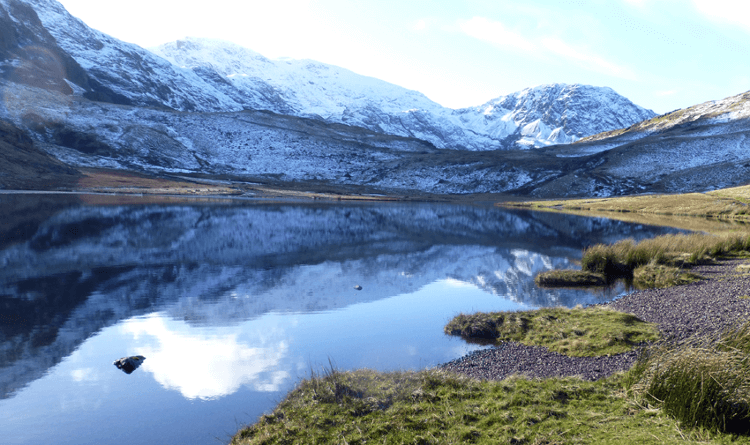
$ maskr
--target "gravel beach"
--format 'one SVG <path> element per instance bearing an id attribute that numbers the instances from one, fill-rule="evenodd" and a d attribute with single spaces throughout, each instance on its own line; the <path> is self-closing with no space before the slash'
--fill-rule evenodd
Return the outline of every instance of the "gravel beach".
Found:
<path id="1" fill-rule="evenodd" d="M 655 323 L 665 340 L 678 341 L 694 335 L 711 335 L 750 319 L 750 260 L 737 260 L 726 260 L 713 264 L 694 267 L 690 270 L 707 279 L 695 283 L 664 289 L 652 289 L 633 292 L 615 301 L 603 304 L 619 311 L 630 313 L 645 321 Z M 513 374 L 521 374 L 534 378 L 577 376 L 587 380 L 595 380 L 629 368 L 637 359 L 638 351 L 604 357 L 571 357 L 549 351 L 545 348 L 529 346 L 513 342 L 507 342 L 492 348 L 477 351 L 441 366 L 445 369 L 480 379 L 500 380 Z"/>

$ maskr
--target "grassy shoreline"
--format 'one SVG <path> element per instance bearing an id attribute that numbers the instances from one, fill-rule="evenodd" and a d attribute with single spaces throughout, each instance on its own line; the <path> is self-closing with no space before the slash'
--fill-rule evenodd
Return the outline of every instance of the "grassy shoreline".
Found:
<path id="1" fill-rule="evenodd" d="M 231 444 L 304 443 L 422 443 L 500 443 L 523 444 L 595 443 L 729 443 L 750 442 L 750 323 L 723 333 L 718 339 L 694 338 L 679 344 L 655 341 L 653 337 L 631 342 L 627 347 L 644 347 L 642 356 L 632 369 L 591 383 L 575 377 L 536 379 L 514 376 L 501 381 L 479 381 L 437 369 L 415 372 L 380 372 L 365 370 L 342 372 L 332 369 L 302 381 L 272 412 L 235 434 Z M 730 255 L 750 255 L 750 237 L 745 233 L 729 237 L 683 235 L 665 237 L 636 244 L 629 240 L 609 246 L 591 246 L 584 268 L 606 275 L 632 273 L 646 266 L 648 274 L 659 275 L 659 268 L 682 268 Z M 588 348 L 588 354 L 610 354 L 608 334 L 598 333 L 585 338 L 595 347 L 565 342 L 565 337 L 584 337 L 586 330 L 574 316 L 538 312 L 526 314 L 479 314 L 458 316 L 445 327 L 446 332 L 460 335 L 469 330 L 496 340 L 524 340 L 573 355 Z M 688 195 L 680 205 L 680 196 L 670 196 L 674 209 L 683 208 L 678 214 L 716 218 L 749 219 L 740 205 L 747 207 L 745 192 L 750 198 L 750 186 L 724 193 L 720 191 L 703 194 L 726 205 L 726 198 L 736 202 L 725 211 L 706 205 L 706 199 Z M 562 211 L 576 208 L 601 212 L 604 207 L 546 202 L 541 205 L 522 203 L 511 206 Z M 659 214 L 650 206 L 632 207 L 628 197 L 619 203 L 607 202 L 608 212 Z M 593 307 L 577 310 L 597 321 L 603 317 Z M 568 317 L 550 332 L 540 325 L 557 325 L 557 320 Z M 619 323 L 632 324 L 634 320 L 622 319 Z"/>
<path id="2" fill-rule="evenodd" d="M 742 186 L 702 193 L 694 193 L 670 195 L 646 195 L 605 198 L 577 199 L 509 202 L 498 202 L 497 206 L 527 208 L 537 210 L 580 211 L 591 212 L 626 213 L 649 215 L 676 216 L 684 216 L 719 219 L 750 221 L 750 185 Z"/>
<path id="3" fill-rule="evenodd" d="M 543 346 L 551 351 L 574 357 L 589 357 L 618 354 L 632 350 L 634 347 L 658 340 L 658 331 L 652 324 L 646 323 L 634 316 L 601 307 L 582 308 L 578 307 L 571 309 L 558 307 L 516 312 L 500 312 L 467 314 L 458 314 L 443 328 L 446 334 L 460 336 L 468 341 L 476 339 L 498 342 L 514 341 L 530 346 Z"/>
<path id="4" fill-rule="evenodd" d="M 530 444 L 585 443 L 733 443 L 750 442 L 750 322 L 712 338 L 692 338 L 680 343 L 655 340 L 653 334 L 644 338 L 620 336 L 626 348 L 639 348 L 643 351 L 633 368 L 593 382 L 576 377 L 533 379 L 516 375 L 497 381 L 481 381 L 439 369 L 402 372 L 379 372 L 365 369 L 343 372 L 331 368 L 302 381 L 274 410 L 235 435 L 231 444 L 308 443 L 423 443 L 526 443 Z M 530 344 L 544 344 L 567 355 L 601 356 L 614 353 L 607 333 L 585 334 L 602 324 L 603 311 L 612 315 L 616 333 L 641 322 L 631 315 L 594 306 L 570 310 L 559 309 L 515 313 L 460 315 L 446 325 L 446 332 L 456 335 L 473 330 L 484 336 L 502 340 L 530 340 Z M 565 337 L 583 338 L 588 344 L 565 344 Z M 525 333 L 534 338 L 514 338 L 520 325 L 526 325 Z M 487 326 L 487 318 L 496 319 L 500 316 L 514 318 Z M 510 325 L 504 333 L 501 325 Z M 479 329 L 469 327 L 478 323 Z"/>

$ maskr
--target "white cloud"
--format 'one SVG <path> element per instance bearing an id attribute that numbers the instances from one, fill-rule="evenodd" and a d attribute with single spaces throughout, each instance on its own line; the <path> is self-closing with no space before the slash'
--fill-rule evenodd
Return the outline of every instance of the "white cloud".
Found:
<path id="1" fill-rule="evenodd" d="M 238 341 L 237 333 L 223 334 L 215 331 L 205 332 L 181 322 L 169 320 L 155 314 L 146 318 L 130 320 L 123 325 L 122 329 L 136 338 L 135 352 L 146 357 L 141 369 L 152 374 L 157 382 L 166 388 L 178 390 L 187 399 L 209 399 L 225 396 L 233 393 L 243 386 L 247 386 L 257 391 L 271 392 L 278 391 L 290 375 L 281 369 L 280 363 L 286 355 L 288 347 L 284 340 L 262 339 L 261 345 L 252 347 Z"/>
<path id="2" fill-rule="evenodd" d="M 537 46 L 517 32 L 507 29 L 502 23 L 482 17 L 473 17 L 472 19 L 458 23 L 461 29 L 466 34 L 477 39 L 502 47 L 508 47 L 528 52 L 536 50 Z"/>
<path id="3" fill-rule="evenodd" d="M 620 78 L 633 80 L 636 76 L 630 69 L 618 65 L 598 55 L 575 48 L 558 38 L 544 38 L 540 40 L 544 47 L 552 53 L 556 55 L 575 62 L 585 67 L 601 73 Z"/>
<path id="4" fill-rule="evenodd" d="M 91 381 L 95 381 L 99 379 L 98 375 L 93 368 L 79 368 L 71 371 L 71 377 L 74 381 L 78 382 Z"/>
<path id="5" fill-rule="evenodd" d="M 499 47 L 519 50 L 532 55 L 561 58 L 574 63 L 583 68 L 619 78 L 632 79 L 636 77 L 633 71 L 592 52 L 579 48 L 564 41 L 558 37 L 544 36 L 536 36 L 532 38 L 527 38 L 517 31 L 511 30 L 500 22 L 481 17 L 474 17 L 467 21 L 460 22 L 460 29 L 469 36 L 492 44 Z"/>
<path id="6" fill-rule="evenodd" d="M 743 27 L 750 31 L 750 3 L 746 0 L 693 0 L 693 3 L 699 13 L 713 20 L 738 25 Z"/>
<path id="7" fill-rule="evenodd" d="M 676 90 L 664 90 L 662 91 L 656 91 L 654 94 L 659 97 L 672 96 L 679 92 Z"/>
<path id="8" fill-rule="evenodd" d="M 474 284 L 469 282 L 461 281 L 456 279 L 450 278 L 446 278 L 448 279 L 443 280 L 444 284 L 445 284 L 450 287 L 459 288 L 476 288 L 478 287 Z"/>

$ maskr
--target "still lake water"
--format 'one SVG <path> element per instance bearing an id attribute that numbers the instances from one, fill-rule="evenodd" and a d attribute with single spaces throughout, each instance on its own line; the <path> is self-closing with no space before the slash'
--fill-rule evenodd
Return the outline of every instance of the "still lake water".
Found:
<path id="1" fill-rule="evenodd" d="M 383 370 L 422 369 L 455 359 L 479 347 L 442 334 L 443 326 L 455 313 L 597 303 L 614 298 L 622 289 L 593 292 L 578 290 L 544 290 L 534 286 L 533 277 L 542 270 L 575 267 L 584 246 L 631 237 L 639 239 L 675 230 L 608 220 L 484 207 L 437 204 L 324 204 L 242 201 L 127 204 L 89 195 L 0 195 L 0 412 L 0 441 L 7 444 L 200 444 L 225 443 L 236 430 L 272 409 L 299 380 L 333 362 L 341 370 L 365 367 Z M 147 357 L 142 366 L 128 376 L 113 366 L 114 359 L 138 354 Z"/>

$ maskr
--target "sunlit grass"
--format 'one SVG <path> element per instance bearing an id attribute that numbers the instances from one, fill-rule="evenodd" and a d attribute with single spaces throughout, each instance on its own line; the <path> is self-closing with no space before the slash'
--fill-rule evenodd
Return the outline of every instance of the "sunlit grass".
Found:
<path id="1" fill-rule="evenodd" d="M 606 279 L 604 275 L 587 271 L 573 270 L 551 270 L 539 273 L 535 278 L 535 283 L 541 287 L 578 287 L 601 286 L 606 285 Z"/>
<path id="2" fill-rule="evenodd" d="M 534 208 L 556 208 L 570 210 L 579 210 L 669 215 L 692 216 L 705 216 L 719 218 L 729 218 L 750 219 L 750 186 L 742 186 L 703 193 L 696 193 L 665 195 L 646 195 L 605 198 L 535 201 L 520 203 L 503 203 L 503 205 L 522 206 Z"/>
<path id="3" fill-rule="evenodd" d="M 683 284 L 702 279 L 698 276 L 682 270 L 682 268 L 713 261 L 718 258 L 732 255 L 745 257 L 750 249 L 750 235 L 736 233 L 719 236 L 707 234 L 683 234 L 659 236 L 636 243 L 629 238 L 610 245 L 598 244 L 584 250 L 581 264 L 584 271 L 601 274 L 611 280 L 615 277 L 638 277 L 637 283 L 642 287 L 667 287 L 671 285 Z"/>
<path id="4" fill-rule="evenodd" d="M 467 339 L 498 341 L 515 341 L 528 345 L 546 346 L 549 350 L 572 356 L 597 356 L 621 353 L 631 350 L 636 346 L 658 339 L 658 331 L 652 324 L 644 322 L 634 316 L 602 307 L 575 308 L 571 309 L 558 307 L 518 312 L 495 312 L 457 315 L 445 326 L 444 331 L 448 334 L 460 336 Z"/>
<path id="5" fill-rule="evenodd" d="M 301 382 L 270 414 L 261 417 L 258 422 L 239 431 L 232 440 L 233 445 L 254 444 L 462 444 L 467 443 L 490 444 L 644 444 L 731 443 L 738 437 L 700 428 L 686 428 L 660 410 L 639 406 L 623 391 L 625 378 L 622 373 L 593 383 L 574 378 L 534 380 L 514 376 L 502 381 L 479 381 L 438 370 L 381 373 L 369 370 L 345 372 L 329 371 Z"/>
<path id="6" fill-rule="evenodd" d="M 679 345 L 664 344 L 651 347 L 629 374 L 628 379 L 631 391 L 640 403 L 658 407 L 677 419 L 686 427 L 701 427 L 716 431 L 746 435 L 750 432 L 750 323 L 739 328 L 727 331 L 718 338 L 691 339 Z"/>

